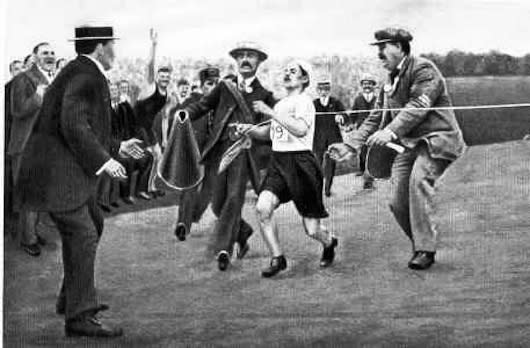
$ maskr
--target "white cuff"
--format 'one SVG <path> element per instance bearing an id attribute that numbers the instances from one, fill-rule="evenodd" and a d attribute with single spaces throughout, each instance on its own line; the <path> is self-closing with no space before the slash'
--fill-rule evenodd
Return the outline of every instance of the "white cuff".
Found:
<path id="1" fill-rule="evenodd" d="M 109 159 L 108 161 L 104 163 L 102 167 L 100 167 L 100 169 L 96 172 L 96 176 L 98 176 L 102 174 L 104 170 L 105 170 L 112 160 L 113 159 Z"/>

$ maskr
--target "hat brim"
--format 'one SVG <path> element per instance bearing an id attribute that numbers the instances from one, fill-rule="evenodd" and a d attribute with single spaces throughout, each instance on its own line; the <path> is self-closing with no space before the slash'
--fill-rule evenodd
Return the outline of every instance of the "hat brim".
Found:
<path id="1" fill-rule="evenodd" d="M 384 40 L 380 40 L 370 43 L 370 45 L 375 46 L 387 43 L 397 42 L 397 40 L 391 39 L 382 39 Z"/>
<path id="2" fill-rule="evenodd" d="M 97 37 L 85 37 L 69 39 L 68 41 L 72 42 L 79 41 L 83 41 L 102 40 L 118 40 L 121 38 L 115 37 L 110 37 L 101 36 Z"/>
<path id="3" fill-rule="evenodd" d="M 259 58 L 261 61 L 265 61 L 268 57 L 268 55 L 264 52 L 260 50 L 252 48 L 238 48 L 231 50 L 229 53 L 231 57 L 235 59 L 238 52 L 245 51 L 253 51 L 257 53 Z"/>

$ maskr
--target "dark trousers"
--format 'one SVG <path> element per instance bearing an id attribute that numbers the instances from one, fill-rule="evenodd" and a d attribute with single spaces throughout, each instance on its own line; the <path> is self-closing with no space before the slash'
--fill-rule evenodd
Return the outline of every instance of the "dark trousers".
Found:
<path id="1" fill-rule="evenodd" d="M 178 219 L 177 224 L 181 223 L 185 225 L 187 231 L 190 231 L 191 223 L 195 223 L 199 221 L 212 199 L 213 189 L 217 168 L 208 162 L 205 166 L 205 171 L 203 180 L 199 188 L 183 193 L 180 200 L 178 212 Z"/>
<path id="2" fill-rule="evenodd" d="M 334 142 L 324 139 L 315 147 L 314 153 L 317 158 L 317 161 L 321 168 L 323 172 L 324 176 L 324 189 L 326 193 L 330 192 L 333 181 L 335 174 L 336 163 L 329 156 L 326 151 L 327 151 L 328 146 Z"/>
<path id="3" fill-rule="evenodd" d="M 148 186 L 151 169 L 153 165 L 153 156 L 149 153 L 145 151 L 145 155 L 141 159 L 125 158 L 121 158 L 117 160 L 125 167 L 128 176 L 127 180 L 120 183 L 121 191 L 121 196 L 124 197 L 136 195 L 141 192 L 148 192 Z M 136 184 L 133 181 L 133 173 L 138 171 Z"/>
<path id="4" fill-rule="evenodd" d="M 97 202 L 102 205 L 108 206 L 113 203 L 117 202 L 119 198 L 119 180 L 113 179 L 105 173 L 103 173 L 98 177 L 96 189 L 97 195 Z"/>
<path id="5" fill-rule="evenodd" d="M 235 242 L 237 242 L 241 245 L 245 244 L 252 233 L 252 229 L 248 223 L 242 219 L 241 215 L 242 209 L 245 199 L 246 188 L 249 177 L 249 171 L 248 154 L 244 151 L 233 161 L 223 173 L 215 176 L 213 189 L 212 210 L 218 219 L 214 228 L 214 233 L 216 237 L 215 251 L 218 252 L 224 250 L 230 253 Z M 219 163 L 215 160 L 215 169 Z"/>
<path id="6" fill-rule="evenodd" d="M 359 157 L 359 169 L 363 174 L 363 180 L 365 184 L 368 183 L 372 183 L 374 182 L 374 178 L 366 171 L 366 160 L 368 151 L 368 147 L 367 145 L 363 145 L 360 152 Z"/>
<path id="7" fill-rule="evenodd" d="M 25 244 L 33 244 L 37 243 L 37 236 L 36 227 L 38 223 L 38 213 L 25 210 L 22 206 L 19 194 L 13 190 L 11 198 L 11 205 L 12 217 L 14 218 L 15 224 L 14 228 L 15 232 L 14 239 L 18 242 Z M 21 160 L 21 155 L 15 155 L 10 157 L 11 159 L 11 166 L 10 170 L 12 175 L 10 184 L 13 185 L 12 188 L 16 185 L 22 161 Z"/>
<path id="8" fill-rule="evenodd" d="M 86 313 L 97 312 L 99 307 L 96 294 L 94 275 L 95 260 L 97 247 L 103 230 L 103 216 L 93 196 L 83 205 L 73 210 L 65 212 L 51 212 L 50 216 L 58 228 L 62 242 L 62 251 L 64 271 L 64 276 L 59 300 L 64 299 L 66 305 L 65 320 L 70 320 Z"/>

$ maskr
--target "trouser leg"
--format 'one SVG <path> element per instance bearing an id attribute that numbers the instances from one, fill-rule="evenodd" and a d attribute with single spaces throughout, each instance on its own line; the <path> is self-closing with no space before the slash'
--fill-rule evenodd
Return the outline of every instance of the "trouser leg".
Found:
<path id="1" fill-rule="evenodd" d="M 434 159 L 430 156 L 426 147 L 421 147 L 411 172 L 409 191 L 411 230 L 416 249 L 426 251 L 436 251 L 437 232 L 436 227 L 433 221 L 433 217 L 435 210 L 433 199 L 435 194 L 435 185 L 436 181 L 443 173 L 449 164 L 447 160 Z"/>

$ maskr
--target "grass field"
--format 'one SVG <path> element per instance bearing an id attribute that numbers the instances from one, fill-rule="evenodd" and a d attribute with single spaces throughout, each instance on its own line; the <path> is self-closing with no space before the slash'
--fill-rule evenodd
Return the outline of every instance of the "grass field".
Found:
<path id="1" fill-rule="evenodd" d="M 530 107 L 513 109 L 491 109 L 456 111 L 458 121 L 463 131 L 465 140 L 468 145 L 488 144 L 505 141 L 518 140 L 530 132 Z M 530 103 L 530 76 L 503 76 L 501 77 L 460 77 L 447 79 L 448 88 L 454 105 L 459 106 L 501 104 Z"/>
<path id="2" fill-rule="evenodd" d="M 436 264 L 427 272 L 410 271 L 406 266 L 410 253 L 410 245 L 391 217 L 387 208 L 388 182 L 378 182 L 376 191 L 360 193 L 360 178 L 350 175 L 336 178 L 333 196 L 325 202 L 331 214 L 327 224 L 340 238 L 337 261 L 333 268 L 319 270 L 320 248 L 306 238 L 292 204 L 278 211 L 282 238 L 288 259 L 288 270 L 275 279 L 261 279 L 259 272 L 269 261 L 266 249 L 258 233 L 251 238 L 251 251 L 245 260 L 235 262 L 229 272 L 219 272 L 208 249 L 213 218 L 209 211 L 186 242 L 177 242 L 172 234 L 174 207 L 161 207 L 109 217 L 99 249 L 97 264 L 98 287 L 103 301 L 111 305 L 111 310 L 102 314 L 105 320 L 123 325 L 127 335 L 114 341 L 64 338 L 62 318 L 54 314 L 55 296 L 61 276 L 60 242 L 54 229 L 42 227 L 48 239 L 56 241 L 45 247 L 41 258 L 32 258 L 15 248 L 9 240 L 5 241 L 4 322 L 4 347 L 190 347 L 247 347 L 342 347 L 365 346 L 388 347 L 528 347 L 530 342 L 530 141 L 471 147 L 464 157 L 453 165 L 440 182 L 436 218 L 442 235 Z M 254 197 L 250 194 L 243 213 L 257 227 L 253 207 Z"/>

